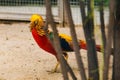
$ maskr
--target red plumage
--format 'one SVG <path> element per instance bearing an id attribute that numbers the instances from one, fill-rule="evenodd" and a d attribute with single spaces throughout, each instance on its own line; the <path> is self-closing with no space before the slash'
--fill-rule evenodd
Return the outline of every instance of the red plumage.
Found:
<path id="1" fill-rule="evenodd" d="M 83 49 L 87 50 L 87 45 L 85 41 L 80 40 L 79 45 L 80 43 L 80 48 Z M 101 45 L 96 45 L 96 51 L 101 52 Z"/>
<path id="2" fill-rule="evenodd" d="M 45 31 L 43 30 L 44 24 L 42 17 L 38 15 L 33 15 L 31 18 L 30 30 L 32 33 L 34 40 L 36 41 L 40 48 L 46 51 L 55 56 L 58 61 L 58 63 L 55 68 L 53 72 L 55 72 L 57 69 L 59 62 L 56 51 L 55 50 L 53 46 L 48 38 L 45 34 Z M 63 51 L 63 54 L 66 58 L 66 60 L 68 56 L 66 52 L 70 52 L 73 51 L 73 46 L 71 37 L 70 37 L 66 35 L 63 36 L 65 37 L 59 36 L 60 40 L 60 44 Z M 85 41 L 81 40 L 79 40 L 79 43 L 80 49 L 84 49 L 87 50 L 87 46 Z M 96 45 L 96 50 L 100 52 L 101 52 L 101 46 L 100 45 Z M 68 39 L 67 41 L 67 38 L 64 38 L 66 37 L 70 38 L 70 43 Z M 53 39 L 53 36 L 52 37 Z"/>
<path id="3" fill-rule="evenodd" d="M 48 52 L 52 54 L 58 59 L 57 56 L 57 54 L 55 50 L 47 37 L 48 36 L 42 35 L 44 36 L 40 36 L 37 32 L 35 28 L 33 29 L 32 30 L 32 34 L 34 39 L 37 43 L 39 46 L 39 47 Z"/>
<path id="4" fill-rule="evenodd" d="M 35 28 L 33 29 L 32 30 L 32 34 L 34 39 L 37 43 L 39 46 L 39 47 L 53 55 L 58 59 L 57 56 L 57 54 L 54 48 L 50 42 L 46 35 L 40 36 Z M 87 46 L 85 42 L 86 41 L 80 40 L 79 44 L 80 48 L 80 49 L 84 49 L 87 50 Z M 96 50 L 100 52 L 101 52 L 101 46 L 100 45 L 96 45 Z"/>

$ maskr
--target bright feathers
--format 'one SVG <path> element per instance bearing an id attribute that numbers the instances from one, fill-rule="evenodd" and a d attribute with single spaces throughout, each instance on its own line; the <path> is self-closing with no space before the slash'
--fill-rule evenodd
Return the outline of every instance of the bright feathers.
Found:
<path id="1" fill-rule="evenodd" d="M 50 32 L 48 33 L 50 37 L 50 38 L 49 40 L 48 37 L 46 35 L 45 31 L 43 29 L 44 25 L 43 18 L 39 15 L 35 14 L 34 16 L 33 14 L 30 20 L 30 30 L 32 33 L 34 39 L 40 48 L 48 52 L 53 55 L 57 58 L 58 62 L 59 64 L 59 62 L 56 51 L 55 50 L 52 44 L 51 43 L 50 39 L 52 40 L 53 40 L 53 36 L 54 37 L 52 32 Z M 66 59 L 67 57 L 68 56 L 66 52 L 69 52 L 74 51 L 73 48 L 72 38 L 69 36 L 65 34 L 59 34 L 60 43 L 63 53 L 63 55 Z M 80 49 L 84 49 L 87 50 L 87 45 L 85 41 L 83 40 L 78 40 L 80 48 Z M 101 47 L 100 45 L 96 45 L 96 49 L 97 51 L 101 51 Z M 54 70 L 55 72 L 58 66 L 58 64 L 57 64 Z"/>
<path id="2" fill-rule="evenodd" d="M 60 37 L 66 40 L 66 42 L 67 42 L 72 45 L 72 39 L 71 37 L 65 34 L 59 34 Z M 78 40 L 80 48 L 83 49 L 87 50 L 87 45 L 85 41 L 83 40 L 78 39 L 80 40 Z M 101 46 L 100 45 L 96 45 L 96 51 L 102 52 L 101 51 Z M 74 46 L 70 46 L 72 47 Z"/>
<path id="3" fill-rule="evenodd" d="M 31 21 L 30 28 L 32 32 L 34 38 L 39 46 L 46 51 L 50 52 L 51 53 L 56 56 L 57 55 L 53 47 L 52 48 L 46 47 L 49 46 L 51 47 L 52 45 L 46 35 L 44 30 L 43 29 L 44 25 L 43 18 L 39 15 L 36 14 L 32 16 L 30 20 Z M 64 52 L 68 52 L 73 51 L 73 47 L 72 38 L 69 36 L 65 34 L 59 34 L 60 42 L 61 47 Z M 83 40 L 78 40 L 80 48 L 80 49 L 84 49 L 87 50 L 87 45 L 85 41 Z M 101 46 L 100 45 L 96 45 L 96 49 L 97 51 L 101 51 Z M 50 35 L 51 40 L 53 40 L 53 33 L 51 32 L 49 32 L 49 37 Z M 36 29 L 36 33 L 35 31 Z"/>
<path id="4" fill-rule="evenodd" d="M 67 34 L 59 34 L 61 46 L 63 50 L 69 51 L 73 51 L 73 47 L 72 40 L 71 36 L 65 35 Z M 78 42 L 80 49 L 84 49 L 87 50 L 87 45 L 85 41 L 84 40 L 80 40 L 79 38 Z M 100 52 L 101 52 L 101 46 L 100 45 L 96 45 L 96 50 Z M 63 38 L 63 42 L 62 40 Z M 66 43 L 66 47 L 65 45 Z M 67 46 L 67 44 L 68 44 L 68 45 Z"/>

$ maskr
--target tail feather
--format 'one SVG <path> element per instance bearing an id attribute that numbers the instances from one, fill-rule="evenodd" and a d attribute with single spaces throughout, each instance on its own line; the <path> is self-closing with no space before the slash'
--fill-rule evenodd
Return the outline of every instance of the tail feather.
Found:
<path id="1" fill-rule="evenodd" d="M 87 45 L 85 41 L 84 40 L 80 40 L 79 43 L 81 49 L 83 49 L 87 50 Z M 101 45 L 96 45 L 96 51 L 101 52 Z"/>
<path id="2" fill-rule="evenodd" d="M 101 45 L 96 45 L 96 50 L 99 52 L 101 52 Z"/>
<path id="3" fill-rule="evenodd" d="M 67 51 L 72 51 L 73 50 L 72 39 L 71 37 L 65 34 L 59 34 L 59 36 L 65 40 L 69 45 L 71 49 L 72 50 L 68 49 Z M 87 50 L 87 45 L 85 41 L 83 40 L 79 40 L 79 44 L 81 49 L 83 49 Z M 96 51 L 101 52 L 101 45 L 96 45 Z M 66 44 L 62 45 L 65 46 L 65 45 Z"/>

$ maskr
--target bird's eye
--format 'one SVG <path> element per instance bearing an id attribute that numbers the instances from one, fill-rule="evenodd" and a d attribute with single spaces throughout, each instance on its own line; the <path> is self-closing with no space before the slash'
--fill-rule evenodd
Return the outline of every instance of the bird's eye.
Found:
<path id="1" fill-rule="evenodd" d="M 38 23 L 37 19 L 35 22 L 34 20 L 34 24 L 37 25 Z"/>

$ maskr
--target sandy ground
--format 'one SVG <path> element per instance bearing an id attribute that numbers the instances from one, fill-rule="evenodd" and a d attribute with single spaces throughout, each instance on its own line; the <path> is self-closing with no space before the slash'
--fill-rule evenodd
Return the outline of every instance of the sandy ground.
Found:
<path id="1" fill-rule="evenodd" d="M 50 73 L 46 71 L 48 71 L 52 70 L 54 67 L 56 63 L 56 60 L 54 56 L 50 54 L 49 54 L 43 50 L 38 47 L 38 46 L 33 39 L 28 27 L 30 25 L 27 23 L 19 23 L 5 24 L 1 23 L 0 26 L 0 47 L 0 80 L 60 80 L 64 79 L 62 77 L 61 71 L 59 66 L 57 73 L 50 74 Z M 78 79 L 79 80 L 80 80 L 79 70 L 78 70 L 74 53 L 72 52 L 73 53 L 69 53 L 69 57 L 68 62 L 76 75 Z M 86 72 L 88 70 L 87 65 L 87 61 L 86 52 L 85 50 L 81 50 L 81 52 L 82 58 L 84 62 Z M 82 28 L 77 28 L 77 33 L 79 38 L 84 39 L 84 37 L 83 33 Z M 63 33 L 70 34 L 68 28 L 59 28 L 59 31 Z M 97 43 L 100 43 L 100 34 L 99 32 L 96 36 L 97 39 L 98 37 Z M 102 58 L 100 53 L 98 53 L 100 62 L 102 62 Z M 99 29 L 95 30 L 98 31 L 98 30 Z"/>

